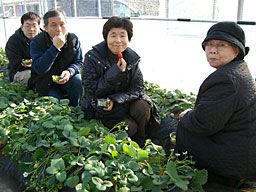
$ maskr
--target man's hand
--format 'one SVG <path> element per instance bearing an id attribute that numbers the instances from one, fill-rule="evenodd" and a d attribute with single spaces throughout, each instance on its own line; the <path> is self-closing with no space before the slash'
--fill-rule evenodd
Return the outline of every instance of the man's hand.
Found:
<path id="1" fill-rule="evenodd" d="M 58 84 L 64 84 L 68 82 L 71 76 L 70 72 L 68 70 L 64 70 L 61 74 L 60 77 L 60 81 L 59 79 Z"/>
<path id="2" fill-rule="evenodd" d="M 32 59 L 24 59 L 26 60 L 22 59 L 21 65 L 26 68 L 30 68 L 32 65 Z"/>
<path id="3" fill-rule="evenodd" d="M 56 48 L 61 49 L 64 45 L 66 41 L 66 35 L 61 33 L 59 35 L 54 37 L 52 41 L 53 41 L 53 44 Z"/>
<path id="4" fill-rule="evenodd" d="M 125 72 L 127 63 L 126 62 L 122 57 L 120 60 L 119 58 L 117 65 L 119 68 L 121 72 Z"/>

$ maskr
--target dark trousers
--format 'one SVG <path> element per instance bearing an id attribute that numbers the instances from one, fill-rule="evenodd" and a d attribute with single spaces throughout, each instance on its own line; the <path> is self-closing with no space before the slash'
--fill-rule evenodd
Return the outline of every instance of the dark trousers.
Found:
<path id="1" fill-rule="evenodd" d="M 120 116 L 122 116 L 122 118 L 118 117 L 118 113 L 113 114 L 107 118 L 106 117 L 98 118 L 105 126 L 111 129 L 112 128 L 117 124 L 122 121 L 124 121 L 128 126 L 128 131 L 127 129 L 128 136 L 132 138 L 135 141 L 142 146 L 146 138 L 146 129 L 148 125 L 150 119 L 151 113 L 151 105 L 146 101 L 141 99 L 131 102 L 128 106 L 128 110 L 126 110 L 125 114 Z"/>
<path id="2" fill-rule="evenodd" d="M 67 83 L 62 85 L 56 84 L 53 85 L 48 94 L 48 96 L 50 96 L 54 97 L 58 99 L 62 99 L 67 98 L 70 100 L 70 106 L 77 106 L 79 102 L 81 97 L 83 94 L 83 90 L 81 76 L 80 74 L 77 74 L 71 78 L 70 79 Z"/>
<path id="3" fill-rule="evenodd" d="M 143 100 L 137 100 L 130 103 L 129 113 L 127 116 L 124 120 L 128 125 L 128 132 L 127 130 L 128 135 L 132 137 L 134 136 L 138 138 L 142 138 L 145 139 L 146 137 L 146 128 L 149 122 L 150 117 L 151 113 L 151 107 L 149 103 L 147 101 Z"/>

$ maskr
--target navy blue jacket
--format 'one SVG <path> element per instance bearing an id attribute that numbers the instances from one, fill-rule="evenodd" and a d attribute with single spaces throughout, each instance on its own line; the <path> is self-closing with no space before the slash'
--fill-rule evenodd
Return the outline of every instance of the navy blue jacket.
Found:
<path id="1" fill-rule="evenodd" d="M 36 91 L 41 95 L 47 95 L 52 84 L 52 75 L 59 75 L 65 70 L 69 70 L 71 73 L 71 77 L 79 73 L 81 68 L 83 64 L 83 60 L 82 51 L 80 46 L 80 42 L 77 36 L 72 33 L 68 33 L 67 37 L 67 41 L 60 51 L 54 46 L 48 33 L 44 31 L 35 37 L 31 42 L 30 48 L 30 52 L 32 59 L 32 66 L 31 77 L 28 84 L 30 88 L 34 89 Z"/>

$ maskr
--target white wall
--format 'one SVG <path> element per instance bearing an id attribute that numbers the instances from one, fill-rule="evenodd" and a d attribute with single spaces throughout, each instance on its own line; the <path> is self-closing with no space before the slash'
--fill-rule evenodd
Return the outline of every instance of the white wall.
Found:
<path id="1" fill-rule="evenodd" d="M 202 82 L 214 69 L 211 68 L 206 61 L 204 53 L 201 47 L 201 43 L 205 36 L 208 29 L 213 23 L 186 22 L 168 21 L 144 20 L 132 20 L 134 27 L 134 36 L 131 41 L 130 46 L 132 48 L 141 56 L 141 69 L 144 75 L 144 79 L 159 84 L 162 88 L 166 88 L 169 90 L 180 89 L 186 92 L 192 92 L 197 93 L 199 87 Z M 92 46 L 103 40 L 102 33 L 102 27 L 106 20 L 102 19 L 94 19 L 70 18 L 68 21 L 69 31 L 73 32 L 78 35 L 81 41 L 83 52 L 87 52 Z M 244 59 L 247 61 L 252 73 L 255 78 L 256 76 L 256 43 L 255 26 L 242 25 L 243 28 L 246 34 L 247 44 L 251 49 L 249 55 Z M 5 19 L 7 38 L 21 25 L 19 19 Z M 3 21 L 3 19 L 0 19 L 0 47 L 4 47 L 6 42 Z"/>

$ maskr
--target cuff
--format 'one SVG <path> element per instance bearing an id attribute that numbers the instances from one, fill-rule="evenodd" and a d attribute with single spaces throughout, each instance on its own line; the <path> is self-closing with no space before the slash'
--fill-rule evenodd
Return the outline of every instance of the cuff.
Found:
<path id="1" fill-rule="evenodd" d="M 66 69 L 70 72 L 71 77 L 74 76 L 75 72 L 76 71 L 72 68 L 71 68 Z"/>

